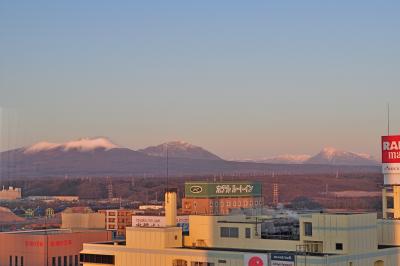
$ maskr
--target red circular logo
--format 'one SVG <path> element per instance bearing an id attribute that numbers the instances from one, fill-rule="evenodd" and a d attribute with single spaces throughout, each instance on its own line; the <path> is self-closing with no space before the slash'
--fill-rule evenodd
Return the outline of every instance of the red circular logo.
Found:
<path id="1" fill-rule="evenodd" d="M 255 257 L 250 258 L 248 262 L 248 266 L 264 266 L 263 260 L 259 257 L 255 256 Z"/>

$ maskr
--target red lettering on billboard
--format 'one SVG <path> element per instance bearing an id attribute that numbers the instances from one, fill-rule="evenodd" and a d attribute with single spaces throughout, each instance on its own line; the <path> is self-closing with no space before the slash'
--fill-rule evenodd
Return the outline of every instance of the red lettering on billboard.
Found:
<path id="1" fill-rule="evenodd" d="M 400 135 L 395 135 L 397 136 L 382 136 L 382 147 L 381 145 L 382 151 L 382 163 L 400 163 Z"/>

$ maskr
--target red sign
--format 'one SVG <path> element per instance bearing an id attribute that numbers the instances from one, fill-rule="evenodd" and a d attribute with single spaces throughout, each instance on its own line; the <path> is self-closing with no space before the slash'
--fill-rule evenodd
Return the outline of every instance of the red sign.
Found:
<path id="1" fill-rule="evenodd" d="M 397 136 L 382 136 L 382 163 L 400 163 L 400 135 L 395 135 Z"/>
<path id="2" fill-rule="evenodd" d="M 44 246 L 44 242 L 42 241 L 34 241 L 30 240 L 28 241 L 29 240 L 25 241 L 25 247 L 42 247 Z"/>
<path id="3" fill-rule="evenodd" d="M 248 262 L 248 266 L 264 266 L 263 260 L 259 257 L 257 256 L 253 256 L 255 257 L 251 257 Z"/>
<path id="4" fill-rule="evenodd" d="M 53 247 L 59 247 L 72 245 L 72 240 L 58 240 L 56 241 L 50 241 L 50 246 Z"/>
<path id="5" fill-rule="evenodd" d="M 49 246 L 54 247 L 59 247 L 68 246 L 72 245 L 72 240 L 58 240 L 54 241 L 49 241 Z M 45 244 L 45 242 L 41 241 L 36 241 L 29 240 L 25 241 L 25 247 L 43 247 Z"/>

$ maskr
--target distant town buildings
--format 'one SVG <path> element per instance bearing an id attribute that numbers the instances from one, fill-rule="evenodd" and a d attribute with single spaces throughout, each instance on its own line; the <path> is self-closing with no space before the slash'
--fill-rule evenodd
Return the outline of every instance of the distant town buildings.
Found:
<path id="1" fill-rule="evenodd" d="M 36 200 L 39 201 L 52 202 L 56 201 L 73 202 L 79 201 L 79 197 L 77 196 L 30 196 L 26 198 L 27 200 L 36 201 Z"/>
<path id="2" fill-rule="evenodd" d="M 262 184 L 257 182 L 185 182 L 185 196 L 182 200 L 182 212 L 185 214 L 211 214 L 224 215 L 229 214 L 230 210 L 244 208 L 261 208 L 264 203 L 262 192 Z"/>
<path id="3" fill-rule="evenodd" d="M 15 188 L 11 186 L 7 187 L 9 188 L 7 190 L 3 185 L 2 190 L 0 190 L 0 201 L 2 200 L 6 201 L 13 200 L 21 199 L 22 195 L 22 193 L 21 188 Z"/>

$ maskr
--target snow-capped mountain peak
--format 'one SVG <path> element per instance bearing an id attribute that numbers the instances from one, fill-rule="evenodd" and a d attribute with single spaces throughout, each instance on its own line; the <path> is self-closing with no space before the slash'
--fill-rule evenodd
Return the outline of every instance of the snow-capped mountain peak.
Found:
<path id="1" fill-rule="evenodd" d="M 193 148 L 197 147 L 185 141 L 179 140 L 175 140 L 177 141 L 171 141 L 161 144 L 162 145 L 168 146 L 168 148 L 172 148 L 185 149 Z"/>
<path id="2" fill-rule="evenodd" d="M 65 151 L 73 150 L 77 150 L 85 152 L 86 151 L 90 151 L 101 148 L 107 150 L 119 147 L 113 143 L 109 139 L 102 137 L 96 138 L 84 138 L 63 143 L 55 143 L 43 141 L 35 144 L 25 149 L 24 153 L 34 153 L 51 150 L 58 149 Z"/>
<path id="3" fill-rule="evenodd" d="M 305 163 L 312 164 L 324 164 L 347 165 L 376 165 L 377 161 L 371 156 L 367 154 L 361 154 L 353 152 L 339 150 L 331 147 L 327 147 L 322 149 L 319 153 L 305 161 Z"/>
<path id="4" fill-rule="evenodd" d="M 151 156 L 163 157 L 166 156 L 166 150 L 168 147 L 168 155 L 171 157 L 180 158 L 195 159 L 218 160 L 222 159 L 216 155 L 206 150 L 201 147 L 193 145 L 187 142 L 178 140 L 179 141 L 171 141 L 155 146 L 151 146 L 146 148 L 138 151 Z"/>
<path id="5" fill-rule="evenodd" d="M 39 142 L 35 144 L 34 144 L 27 148 L 26 147 L 24 153 L 35 153 L 37 152 L 51 150 L 60 147 L 61 144 L 57 143 L 45 142 L 47 141 L 41 141 L 43 142 Z"/>

